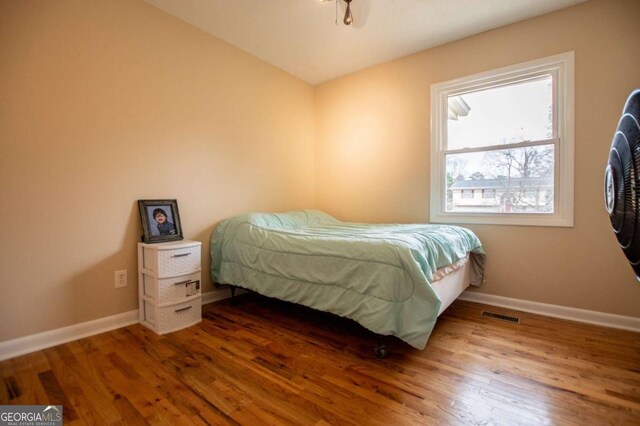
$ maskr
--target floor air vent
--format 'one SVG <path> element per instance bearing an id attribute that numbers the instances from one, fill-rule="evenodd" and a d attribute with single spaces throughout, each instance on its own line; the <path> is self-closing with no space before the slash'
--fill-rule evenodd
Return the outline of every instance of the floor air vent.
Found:
<path id="1" fill-rule="evenodd" d="M 520 319 L 517 317 L 510 316 L 491 312 L 486 311 L 482 311 L 482 316 L 494 318 L 501 320 L 515 323 L 519 323 Z"/>

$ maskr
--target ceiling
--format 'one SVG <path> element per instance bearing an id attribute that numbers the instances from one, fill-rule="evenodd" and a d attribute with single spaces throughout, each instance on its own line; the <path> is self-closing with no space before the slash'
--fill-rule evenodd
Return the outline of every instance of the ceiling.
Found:
<path id="1" fill-rule="evenodd" d="M 150 4 L 242 49 L 314 85 L 362 69 L 488 30 L 580 3 L 586 0 L 352 0 L 351 6 L 355 23 L 349 27 L 342 24 L 344 0 L 323 1 L 317 0 L 145 0 Z"/>

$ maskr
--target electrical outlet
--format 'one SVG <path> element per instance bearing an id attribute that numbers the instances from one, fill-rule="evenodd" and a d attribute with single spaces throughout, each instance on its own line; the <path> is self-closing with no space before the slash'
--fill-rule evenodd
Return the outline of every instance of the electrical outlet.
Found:
<path id="1" fill-rule="evenodd" d="M 115 271 L 115 288 L 118 288 L 127 287 L 128 284 L 127 279 L 127 270 L 117 270 L 119 271 Z"/>

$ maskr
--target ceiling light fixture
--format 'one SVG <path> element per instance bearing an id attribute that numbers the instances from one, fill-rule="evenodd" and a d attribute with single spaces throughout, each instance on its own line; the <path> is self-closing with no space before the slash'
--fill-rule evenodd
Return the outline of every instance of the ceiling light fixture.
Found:
<path id="1" fill-rule="evenodd" d="M 336 25 L 338 25 L 338 2 L 342 1 L 347 4 L 346 5 L 345 14 L 343 19 L 343 23 L 348 26 L 352 24 L 353 22 L 353 16 L 351 11 L 350 4 L 352 0 L 320 0 L 322 2 L 326 2 L 335 1 L 336 7 Z"/>
<path id="2" fill-rule="evenodd" d="M 353 22 L 353 18 L 352 13 L 350 8 L 350 4 L 352 0 L 345 0 L 347 6 L 346 7 L 345 15 L 343 21 L 344 25 L 351 25 Z"/>

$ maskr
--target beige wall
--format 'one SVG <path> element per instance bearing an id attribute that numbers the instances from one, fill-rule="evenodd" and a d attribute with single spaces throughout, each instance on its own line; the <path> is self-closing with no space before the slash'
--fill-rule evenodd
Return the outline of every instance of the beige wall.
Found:
<path id="1" fill-rule="evenodd" d="M 480 291 L 496 295 L 631 316 L 640 317 L 640 287 L 615 240 L 603 204 L 603 171 L 612 137 L 625 100 L 631 90 L 640 86 L 640 8 L 637 1 L 595 0 L 571 8 L 488 32 L 410 56 L 332 81 L 316 87 L 315 206 L 345 220 L 373 222 L 427 222 L 429 218 L 429 167 L 430 117 L 429 92 L 431 84 L 563 52 L 574 50 L 576 55 L 575 210 L 575 228 L 556 228 L 503 226 L 470 226 L 481 238 L 488 253 L 487 285 Z"/>
<path id="2" fill-rule="evenodd" d="M 314 127 L 313 87 L 142 2 L 119 0 L 85 1 L 1 1 L 0 7 L 0 341 L 137 309 L 136 268 L 136 243 L 142 233 L 136 199 L 174 198 L 178 200 L 185 238 L 203 241 L 203 269 L 204 291 L 210 290 L 208 238 L 215 224 L 231 214 L 253 210 L 280 210 L 312 207 L 312 166 Z M 130 285 L 124 289 L 114 289 L 114 270 L 128 269 Z"/>
<path id="3" fill-rule="evenodd" d="M 0 341 L 137 309 L 135 244 L 142 233 L 136 199 L 178 198 L 185 237 L 202 241 L 204 291 L 210 290 L 208 238 L 217 221 L 236 213 L 253 210 L 283 210 L 309 207 L 314 206 L 346 220 L 378 222 L 427 222 L 429 205 L 429 86 L 433 83 L 570 50 L 576 50 L 576 205 L 574 229 L 486 226 L 471 226 L 483 240 L 489 255 L 488 283 L 482 292 L 639 317 L 640 290 L 610 230 L 602 203 L 602 172 L 615 125 L 628 92 L 639 85 L 639 11 L 634 1 L 597 1 L 492 31 L 360 72 L 314 88 L 241 51 L 139 1 L 20 1 L 0 1 Z M 114 290 L 114 270 L 128 269 L 130 286 Z"/>

